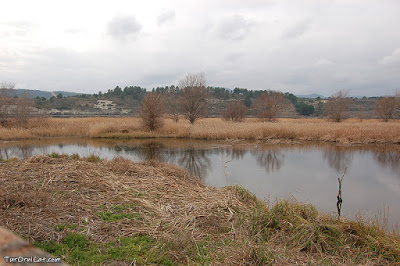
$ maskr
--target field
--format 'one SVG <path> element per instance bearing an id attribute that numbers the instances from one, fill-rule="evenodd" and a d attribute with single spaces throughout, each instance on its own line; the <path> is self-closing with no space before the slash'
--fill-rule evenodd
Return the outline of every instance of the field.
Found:
<path id="1" fill-rule="evenodd" d="M 266 140 L 311 141 L 334 142 L 345 144 L 367 144 L 371 143 L 394 144 L 400 143 L 400 120 L 393 120 L 387 123 L 372 119 L 368 120 L 350 119 L 337 123 L 322 119 L 279 119 L 275 122 L 260 122 L 255 119 L 248 119 L 244 122 L 239 123 L 227 122 L 217 118 L 200 119 L 193 125 L 182 119 L 177 123 L 169 119 L 165 119 L 162 127 L 155 131 L 149 131 L 143 128 L 141 120 L 137 118 L 50 118 L 42 120 L 32 120 L 24 127 L 0 127 L 0 140 L 34 139 L 52 137 L 80 137 L 103 138 L 150 138 L 154 137 L 220 140 L 234 140 L 238 139 L 249 140 Z"/>
<path id="2" fill-rule="evenodd" d="M 0 180 L 2 187 L 0 194 L 2 213 L 0 217 L 0 225 L 17 233 L 38 247 L 74 265 L 87 265 L 110 264 L 114 265 L 151 264 L 227 264 L 231 265 L 256 264 L 325 264 L 346 265 L 350 264 L 391 265 L 400 263 L 400 239 L 398 233 L 385 231 L 377 225 L 360 221 L 350 221 L 317 212 L 313 206 L 285 200 L 277 202 L 272 206 L 259 200 L 252 194 L 237 186 L 221 188 L 208 187 L 188 176 L 187 172 L 175 166 L 156 162 L 135 163 L 119 158 L 109 161 L 100 161 L 98 157 L 80 158 L 75 155 L 52 155 L 0 162 Z"/>

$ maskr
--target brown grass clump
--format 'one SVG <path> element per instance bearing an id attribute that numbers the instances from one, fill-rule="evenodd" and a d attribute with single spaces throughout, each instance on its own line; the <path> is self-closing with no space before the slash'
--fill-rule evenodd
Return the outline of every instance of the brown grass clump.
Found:
<path id="1" fill-rule="evenodd" d="M 268 123 L 260 122 L 256 119 L 247 119 L 242 123 L 234 123 L 215 118 L 200 119 L 193 125 L 183 119 L 178 122 L 166 118 L 163 126 L 157 130 L 153 131 L 143 130 L 140 118 L 75 118 L 63 119 L 49 118 L 44 124 L 32 123 L 25 128 L 8 128 L 0 127 L 0 140 L 19 139 L 27 139 L 47 137 L 81 137 L 104 138 L 152 138 L 156 137 L 201 139 L 218 140 L 233 139 L 256 140 L 273 140 L 308 141 L 337 142 L 345 144 L 367 144 L 371 143 L 400 144 L 400 122 L 396 120 L 388 123 L 383 123 L 378 120 L 368 120 L 350 119 L 337 123 L 321 119 L 280 119 L 275 123 Z"/>
<path id="2" fill-rule="evenodd" d="M 0 192 L 0 224 L 36 243 L 46 243 L 53 240 L 49 250 L 75 264 L 113 263 L 128 265 L 141 254 L 130 257 L 128 253 L 116 253 L 115 248 L 123 249 L 127 238 L 139 241 L 135 237 L 147 235 L 156 242 L 157 257 L 169 258 L 163 262 L 190 264 L 266 264 L 270 263 L 285 264 L 301 263 L 322 264 L 391 264 L 400 263 L 399 236 L 385 231 L 376 226 L 362 222 L 339 221 L 334 217 L 319 214 L 313 206 L 282 200 L 270 208 L 252 194 L 237 186 L 218 189 L 206 186 L 199 181 L 188 176 L 187 172 L 175 166 L 156 162 L 133 163 L 120 157 L 110 161 L 92 162 L 88 159 L 71 158 L 67 156 L 39 156 L 24 160 L 0 162 L 0 181 L 2 185 Z M 54 247 L 64 247 L 71 243 L 80 246 L 81 250 L 59 252 Z M 87 258 L 89 242 L 93 246 L 91 258 Z M 138 248 L 148 249 L 148 245 L 140 241 Z M 134 250 L 138 246 L 129 246 L 129 250 Z M 98 262 L 100 254 L 105 261 Z M 150 262 L 144 258 L 143 263 Z"/>

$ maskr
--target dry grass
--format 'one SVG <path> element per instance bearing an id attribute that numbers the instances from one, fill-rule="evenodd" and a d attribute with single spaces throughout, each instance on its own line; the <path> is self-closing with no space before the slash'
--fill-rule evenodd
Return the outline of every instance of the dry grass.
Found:
<path id="1" fill-rule="evenodd" d="M 200 119 L 193 126 L 187 121 L 181 120 L 177 123 L 169 119 L 165 120 L 164 126 L 158 130 L 150 132 L 142 128 L 140 119 L 136 118 L 80 118 L 58 119 L 47 119 L 45 123 L 37 123 L 33 121 L 25 128 L 0 128 L 0 140 L 52 137 L 67 137 L 71 136 L 101 138 L 151 138 L 155 137 L 221 140 L 230 139 L 261 140 L 282 139 L 300 141 L 316 141 L 337 142 L 345 144 L 358 144 L 377 143 L 396 144 L 400 143 L 400 120 L 394 120 L 388 123 L 383 123 L 378 120 L 367 120 L 349 119 L 341 123 L 337 123 L 321 119 L 280 119 L 274 123 L 264 123 L 254 119 L 248 119 L 242 123 L 227 122 L 217 118 Z"/>
<path id="2" fill-rule="evenodd" d="M 0 181 L 3 187 L 0 191 L 1 225 L 43 246 L 49 241 L 53 241 L 49 250 L 61 255 L 51 247 L 72 244 L 82 248 L 74 253 L 68 250 L 63 255 L 65 260 L 74 264 L 97 264 L 100 255 L 106 264 L 130 265 L 135 256 L 147 256 L 151 253 L 137 253 L 133 258 L 128 255 L 115 256 L 115 248 L 122 250 L 127 237 L 137 241 L 137 236 L 149 235 L 154 243 L 156 257 L 168 258 L 163 263 L 184 264 L 253 264 L 260 265 L 272 263 L 285 265 L 297 263 L 304 264 L 369 264 L 376 265 L 400 263 L 400 247 L 398 235 L 384 231 L 376 225 L 350 221 L 339 221 L 334 217 L 318 213 L 313 206 L 286 201 L 281 201 L 270 207 L 257 200 L 255 196 L 240 187 L 214 188 L 206 186 L 188 176 L 187 172 L 175 166 L 155 162 L 135 163 L 119 158 L 99 163 L 91 162 L 87 159 L 74 159 L 67 156 L 46 156 L 0 163 Z M 86 257 L 89 243 L 95 247 L 92 257 Z M 148 248 L 148 243 L 139 242 L 139 250 Z M 152 262 L 146 259 L 141 263 L 162 263 L 158 261 Z M 136 249 L 135 245 L 128 248 Z"/>

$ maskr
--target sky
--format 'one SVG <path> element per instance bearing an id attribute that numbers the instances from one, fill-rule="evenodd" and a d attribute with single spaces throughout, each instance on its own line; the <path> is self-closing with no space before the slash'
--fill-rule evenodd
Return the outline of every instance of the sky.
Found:
<path id="1" fill-rule="evenodd" d="M 14 82 L 17 88 L 86 93 L 95 93 L 113 88 L 137 85 L 149 89 L 159 86 L 174 85 L 188 73 L 204 72 L 208 85 L 228 88 L 271 89 L 298 94 L 316 93 L 328 96 L 341 89 L 349 89 L 352 96 L 392 95 L 394 89 L 400 89 L 400 1 L 394 0 L 221 0 L 172 0 L 148 1 L 115 0 L 111 1 L 41 0 L 0 0 L 2 8 L 0 19 L 0 82 Z"/>

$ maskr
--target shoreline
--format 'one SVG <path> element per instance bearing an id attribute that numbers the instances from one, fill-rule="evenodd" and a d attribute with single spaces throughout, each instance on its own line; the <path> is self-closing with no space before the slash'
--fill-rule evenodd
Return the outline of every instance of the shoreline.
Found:
<path id="1" fill-rule="evenodd" d="M 344 264 L 393 264 L 400 262 L 400 239 L 398 233 L 386 231 L 376 224 L 359 221 L 352 221 L 319 212 L 312 205 L 283 200 L 271 207 L 241 187 L 235 186 L 220 188 L 209 187 L 190 177 L 183 169 L 169 164 L 154 162 L 135 163 L 119 158 L 109 161 L 61 155 L 55 157 L 37 156 L 22 160 L 0 162 L 0 178 L 4 187 L 0 195 L 4 215 L 0 217 L 1 225 L 28 239 L 31 243 L 71 264 L 82 264 L 115 263 L 128 264 L 135 260 L 141 264 L 223 264 L 242 263 L 265 264 L 272 263 L 285 264 L 302 263 L 319 264 L 323 263 Z"/>
<path id="2" fill-rule="evenodd" d="M 254 141 L 260 141 L 276 143 L 290 143 L 307 142 L 336 143 L 346 145 L 379 144 L 400 145 L 400 120 L 395 120 L 387 123 L 372 119 L 360 121 L 355 119 L 350 119 L 337 123 L 321 119 L 278 119 L 278 122 L 259 122 L 255 119 L 248 119 L 244 122 L 235 123 L 223 121 L 219 118 L 202 118 L 193 125 L 182 119 L 178 123 L 166 118 L 162 127 L 155 131 L 148 131 L 143 129 L 139 118 L 49 118 L 39 123 L 29 122 L 25 128 L 8 128 L 0 127 L 0 140 L 18 140 L 66 137 L 77 137 L 107 139 L 143 139 L 166 138 L 204 140 Z"/>

